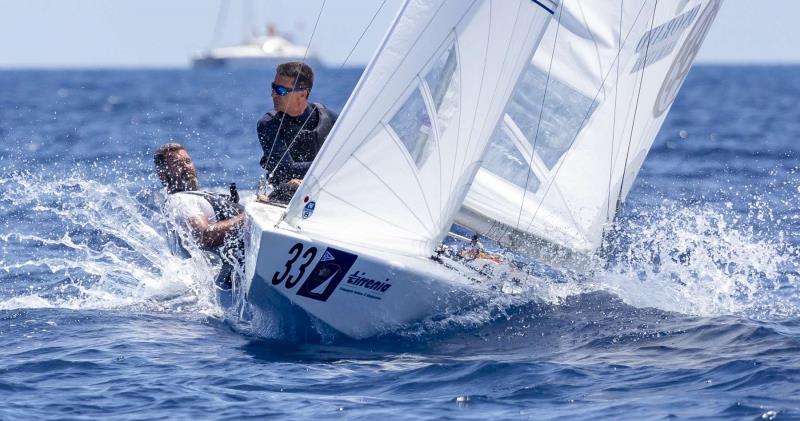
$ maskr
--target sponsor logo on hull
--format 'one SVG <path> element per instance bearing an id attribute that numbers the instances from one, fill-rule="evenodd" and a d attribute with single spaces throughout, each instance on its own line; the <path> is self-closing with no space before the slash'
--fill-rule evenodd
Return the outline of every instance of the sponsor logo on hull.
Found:
<path id="1" fill-rule="evenodd" d="M 297 295 L 324 302 L 328 300 L 339 284 L 355 262 L 358 256 L 354 254 L 328 247 L 323 254 L 319 261 L 313 269 L 306 280 L 298 290 Z"/>
<path id="2" fill-rule="evenodd" d="M 346 286 L 339 288 L 344 291 L 369 298 L 378 300 L 382 300 L 382 295 L 392 287 L 391 281 L 387 277 L 384 281 L 380 281 L 367 277 L 367 273 L 357 270 L 347 276 Z"/>

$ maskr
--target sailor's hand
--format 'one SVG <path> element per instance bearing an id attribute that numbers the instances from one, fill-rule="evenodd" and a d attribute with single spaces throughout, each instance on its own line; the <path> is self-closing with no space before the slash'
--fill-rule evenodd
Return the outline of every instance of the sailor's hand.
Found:
<path id="1" fill-rule="evenodd" d="M 269 203 L 269 199 L 268 195 L 260 194 L 258 194 L 256 199 L 257 199 L 258 202 L 267 203 Z"/>
<path id="2" fill-rule="evenodd" d="M 290 187 L 294 189 L 298 189 L 302 183 L 302 179 L 296 179 L 296 178 L 288 181 L 286 184 Z"/>

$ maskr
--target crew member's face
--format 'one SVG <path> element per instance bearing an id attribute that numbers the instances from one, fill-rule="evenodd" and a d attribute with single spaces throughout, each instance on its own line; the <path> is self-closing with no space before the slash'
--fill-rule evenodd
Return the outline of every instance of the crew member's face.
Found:
<path id="1" fill-rule="evenodd" d="M 163 171 L 159 175 L 162 181 L 170 191 L 196 190 L 198 187 L 198 180 L 195 166 L 191 158 L 186 150 L 178 150 L 167 155 Z"/>
<path id="2" fill-rule="evenodd" d="M 307 108 L 308 90 L 304 89 L 286 93 L 283 97 L 279 95 L 273 90 L 271 94 L 275 111 L 282 112 L 295 116 L 301 114 Z M 295 87 L 295 81 L 293 77 L 285 76 L 276 74 L 273 83 L 290 89 Z"/>

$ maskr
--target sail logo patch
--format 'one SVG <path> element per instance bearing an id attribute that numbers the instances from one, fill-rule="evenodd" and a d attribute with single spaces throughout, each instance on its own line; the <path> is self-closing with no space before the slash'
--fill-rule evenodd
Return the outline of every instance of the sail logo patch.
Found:
<path id="1" fill-rule="evenodd" d="M 319 301 L 327 301 L 357 259 L 357 255 L 329 247 L 325 251 L 320 259 L 298 291 L 297 295 L 313 299 Z"/>
<path id="2" fill-rule="evenodd" d="M 304 206 L 302 214 L 302 219 L 307 219 L 312 216 L 313 213 L 315 209 L 315 203 L 314 201 L 310 201 Z"/>
<path id="3" fill-rule="evenodd" d="M 653 106 L 653 117 L 659 117 L 668 109 L 675 99 L 680 88 L 691 67 L 691 66 L 714 19 L 721 6 L 721 0 L 712 0 L 703 11 L 697 22 L 686 38 L 669 69 L 659 91 Z"/>
<path id="4" fill-rule="evenodd" d="M 321 258 L 320 262 L 327 262 L 325 261 L 335 260 L 335 259 L 331 253 L 327 250 L 326 250 Z"/>
<path id="5" fill-rule="evenodd" d="M 635 51 L 637 55 L 637 59 L 630 73 L 635 73 L 652 64 L 666 57 L 672 53 L 679 39 L 688 27 L 693 23 L 699 12 L 700 6 L 696 6 L 690 10 L 677 16 L 670 20 L 644 33 L 638 42 Z"/>

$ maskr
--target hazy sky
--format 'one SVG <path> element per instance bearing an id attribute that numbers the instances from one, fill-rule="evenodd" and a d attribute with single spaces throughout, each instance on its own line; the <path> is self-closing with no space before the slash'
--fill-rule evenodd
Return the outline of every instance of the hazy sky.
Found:
<path id="1" fill-rule="evenodd" d="M 236 43 L 244 37 L 246 30 L 272 21 L 281 29 L 292 34 L 298 43 L 307 43 L 323 0 L 225 0 L 227 11 L 220 37 L 213 36 L 222 0 L 0 0 L 0 67 L 53 67 L 186 66 L 192 52 L 213 46 Z M 698 57 L 701 62 L 766 63 L 800 63 L 800 49 L 795 45 L 800 39 L 800 26 L 796 23 L 800 12 L 800 0 L 726 0 Z M 328 0 L 311 46 L 329 64 L 340 65 L 383 0 Z M 395 13 L 402 0 L 387 0 L 385 5 L 349 62 L 361 65 L 368 60 Z"/>

